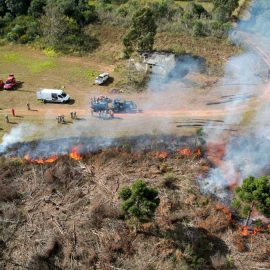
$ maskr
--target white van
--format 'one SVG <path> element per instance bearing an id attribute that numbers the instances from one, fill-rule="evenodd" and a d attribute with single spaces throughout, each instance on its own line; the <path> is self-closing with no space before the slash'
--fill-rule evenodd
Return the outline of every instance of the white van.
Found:
<path id="1" fill-rule="evenodd" d="M 70 100 L 70 96 L 63 91 L 64 90 L 58 89 L 39 89 L 41 90 L 37 91 L 37 98 L 38 100 L 42 100 L 45 104 L 47 102 L 60 103 L 65 103 L 69 101 Z"/>

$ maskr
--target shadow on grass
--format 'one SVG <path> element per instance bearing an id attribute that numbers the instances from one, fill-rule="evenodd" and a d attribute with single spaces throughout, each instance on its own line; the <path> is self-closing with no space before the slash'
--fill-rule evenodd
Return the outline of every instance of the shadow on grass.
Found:
<path id="1" fill-rule="evenodd" d="M 209 233 L 206 229 L 199 227 L 194 227 L 184 226 L 181 224 L 177 224 L 173 230 L 166 231 L 163 236 L 168 239 L 172 240 L 183 253 L 187 254 L 186 259 L 189 264 L 194 267 L 202 267 L 200 269 L 214 269 L 212 263 L 212 257 L 217 255 L 226 257 L 228 255 L 229 251 L 228 247 L 224 241 L 218 237 L 214 235 Z"/>
<path id="2" fill-rule="evenodd" d="M 114 78 L 113 77 L 109 77 L 101 86 L 108 86 L 114 82 Z"/>

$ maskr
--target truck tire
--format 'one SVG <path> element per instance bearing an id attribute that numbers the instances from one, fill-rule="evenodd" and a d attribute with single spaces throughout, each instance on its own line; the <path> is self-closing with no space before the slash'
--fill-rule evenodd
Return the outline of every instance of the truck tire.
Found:
<path id="1" fill-rule="evenodd" d="M 46 102 L 46 100 L 43 100 L 44 105 Z"/>

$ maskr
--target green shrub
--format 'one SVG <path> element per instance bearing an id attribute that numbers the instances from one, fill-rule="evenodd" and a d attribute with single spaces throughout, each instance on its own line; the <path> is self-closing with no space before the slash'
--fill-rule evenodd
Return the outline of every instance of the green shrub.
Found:
<path id="1" fill-rule="evenodd" d="M 204 34 L 204 26 L 202 22 L 200 21 L 195 21 L 194 26 L 193 24 L 192 32 L 193 36 L 197 37 L 205 35 Z"/>
<path id="2" fill-rule="evenodd" d="M 148 221 L 154 217 L 155 211 L 158 206 L 160 202 L 158 195 L 158 191 L 152 188 L 148 187 L 144 181 L 139 179 L 132 184 L 131 188 L 127 187 L 122 188 L 119 195 L 122 200 L 121 208 L 127 219 L 134 219 L 140 222 L 144 222 Z"/>
<path id="3" fill-rule="evenodd" d="M 235 197 L 232 206 L 237 210 L 243 215 L 247 215 L 251 208 L 252 203 L 254 203 L 257 210 L 268 217 L 270 217 L 270 181 L 268 177 L 264 176 L 257 178 L 251 176 L 243 180 L 242 185 L 235 190 Z"/>

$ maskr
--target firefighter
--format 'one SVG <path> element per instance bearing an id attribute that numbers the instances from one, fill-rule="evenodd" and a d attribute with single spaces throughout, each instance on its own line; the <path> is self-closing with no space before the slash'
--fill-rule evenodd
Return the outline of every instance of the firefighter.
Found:
<path id="1" fill-rule="evenodd" d="M 69 114 L 71 115 L 71 119 L 74 119 L 74 113 L 72 112 Z"/>
<path id="2" fill-rule="evenodd" d="M 65 120 L 64 115 L 61 115 L 61 123 L 64 124 L 65 124 Z"/>
<path id="3" fill-rule="evenodd" d="M 15 117 L 16 116 L 15 113 L 15 109 L 13 107 L 11 111 L 12 111 L 12 116 Z"/>
<path id="4" fill-rule="evenodd" d="M 109 110 L 110 117 L 113 118 L 114 118 L 114 114 L 113 110 Z"/>
<path id="5" fill-rule="evenodd" d="M 57 122 L 60 123 L 61 121 L 61 116 L 59 114 L 57 117 Z"/>
<path id="6" fill-rule="evenodd" d="M 5 122 L 8 123 L 9 123 L 9 119 L 8 115 L 5 115 Z"/>
<path id="7" fill-rule="evenodd" d="M 31 104 L 27 103 L 27 108 L 29 112 L 30 110 L 30 105 Z"/>
<path id="8" fill-rule="evenodd" d="M 74 118 L 73 119 L 77 120 L 77 116 L 76 112 L 77 111 L 73 112 L 73 116 Z"/>

